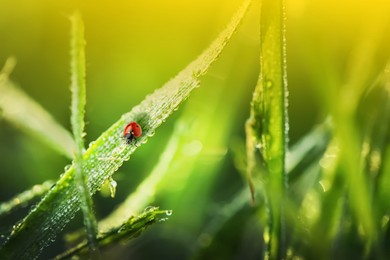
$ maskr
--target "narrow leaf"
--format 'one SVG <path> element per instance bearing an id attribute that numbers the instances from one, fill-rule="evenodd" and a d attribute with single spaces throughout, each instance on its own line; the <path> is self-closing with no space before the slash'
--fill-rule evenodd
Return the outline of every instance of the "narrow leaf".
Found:
<path id="1" fill-rule="evenodd" d="M 113 228 L 106 232 L 99 234 L 97 238 L 98 243 L 100 247 L 104 247 L 119 241 L 123 240 L 127 241 L 134 238 L 138 236 L 147 228 L 151 225 L 159 221 L 165 221 L 167 217 L 171 215 L 173 211 L 165 210 L 159 210 L 155 207 L 152 207 L 137 216 L 132 216 L 126 221 L 120 225 Z M 87 241 L 84 241 L 62 254 L 57 256 L 55 259 L 68 259 L 75 255 L 86 255 Z"/>
<path id="2" fill-rule="evenodd" d="M 287 182 L 285 164 L 286 157 L 288 128 L 287 105 L 287 88 L 285 26 L 285 13 L 284 8 L 285 4 L 283 0 L 265 0 L 261 2 L 260 33 L 260 73 L 257 85 L 254 92 L 251 107 L 251 113 L 246 125 L 247 140 L 248 174 L 249 182 L 251 183 L 252 174 L 256 149 L 259 148 L 261 155 L 265 162 L 268 174 L 268 179 L 267 186 L 271 220 L 270 219 L 271 234 L 270 239 L 271 253 L 270 258 L 277 259 L 285 258 L 286 253 L 285 242 L 285 235 L 283 231 L 283 216 L 282 218 L 283 199 Z M 251 189 L 253 193 L 253 185 Z"/>
<path id="3" fill-rule="evenodd" d="M 77 148 L 75 152 L 75 165 L 74 163 L 76 185 L 78 189 L 80 201 L 80 207 L 82 211 L 84 219 L 84 223 L 87 231 L 89 245 L 91 252 L 97 251 L 97 243 L 96 239 L 97 233 L 97 222 L 93 210 L 93 202 L 86 183 L 87 181 L 85 173 L 83 170 L 83 165 L 84 141 L 83 137 L 84 129 L 84 120 L 86 99 L 85 66 L 85 50 L 84 25 L 81 16 L 79 12 L 75 12 L 71 17 L 71 90 L 72 94 L 71 115 L 71 121 L 73 133 Z"/>
<path id="4" fill-rule="evenodd" d="M 9 59 L 3 71 L 0 75 L 0 109 L 1 111 L 0 116 L 27 134 L 31 135 L 61 154 L 62 154 L 71 159 L 75 150 L 75 143 L 72 138 L 70 133 L 57 122 L 52 117 L 48 112 L 32 99 L 23 91 L 8 79 L 8 76 L 15 62 L 13 59 Z"/>
<path id="5" fill-rule="evenodd" d="M 47 192 L 52 186 L 54 182 L 49 180 L 39 185 L 35 185 L 30 189 L 23 192 L 17 195 L 8 201 L 0 204 L 0 218 L 20 208 L 29 204 L 35 199 L 41 196 Z"/>
<path id="6" fill-rule="evenodd" d="M 175 109 L 188 97 L 192 90 L 199 86 L 199 78 L 206 73 L 210 66 L 215 62 L 237 28 L 245 14 L 251 1 L 246 0 L 225 30 L 221 32 L 218 38 L 195 60 L 174 78 L 168 82 L 161 88 L 157 90 L 129 112 L 125 114 L 94 142 L 90 144 L 83 157 L 84 162 L 83 169 L 88 179 L 87 185 L 91 193 L 95 192 L 130 156 L 141 144 L 146 143 L 148 138 L 154 135 L 155 129 L 164 122 Z M 74 167 L 71 167 L 62 177 L 55 186 L 36 207 L 13 231 L 7 242 L 0 250 L 0 255 L 10 258 L 36 258 L 44 248 L 50 244 L 75 214 L 79 208 L 79 202 L 78 193 L 74 181 Z M 134 142 L 125 146 L 122 136 L 123 129 L 130 121 L 136 121 L 141 125 L 144 134 Z"/>

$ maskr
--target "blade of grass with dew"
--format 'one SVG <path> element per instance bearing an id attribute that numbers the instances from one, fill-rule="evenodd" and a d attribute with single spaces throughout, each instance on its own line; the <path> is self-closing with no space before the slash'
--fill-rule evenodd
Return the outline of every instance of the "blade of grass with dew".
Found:
<path id="1" fill-rule="evenodd" d="M 80 12 L 76 12 L 70 17 L 71 23 L 71 90 L 72 94 L 71 113 L 71 122 L 74 138 L 76 143 L 75 158 L 74 163 L 75 179 L 76 185 L 78 189 L 80 202 L 80 207 L 83 214 L 84 224 L 87 230 L 88 244 L 91 254 L 98 253 L 96 237 L 98 232 L 97 229 L 97 222 L 93 210 L 93 202 L 86 183 L 87 181 L 85 173 L 83 170 L 84 137 L 84 122 L 86 98 L 85 65 L 85 50 L 84 27 Z"/>
<path id="2" fill-rule="evenodd" d="M 154 197 L 156 192 L 157 186 L 164 177 L 169 172 L 168 170 L 169 166 L 175 155 L 182 135 L 183 135 L 183 124 L 186 123 L 179 119 L 175 125 L 174 131 L 171 134 L 171 136 L 164 150 L 161 154 L 158 163 L 154 167 L 149 176 L 142 181 L 135 191 L 128 196 L 125 201 L 118 206 L 109 216 L 99 222 L 99 229 L 102 233 L 109 229 L 117 223 L 122 222 L 131 215 L 135 214 L 147 206 L 147 204 L 154 200 Z"/>
<path id="3" fill-rule="evenodd" d="M 132 216 L 120 225 L 116 226 L 112 228 L 106 232 L 100 233 L 97 238 L 100 248 L 122 240 L 126 240 L 127 241 L 134 238 L 138 236 L 151 225 L 160 221 L 164 221 L 173 213 L 168 210 L 160 210 L 155 207 L 151 207 L 146 210 L 138 216 Z M 83 241 L 76 246 L 70 249 L 64 253 L 57 256 L 55 259 L 68 259 L 73 256 L 78 255 L 78 256 L 86 254 L 87 242 Z"/>
<path id="4" fill-rule="evenodd" d="M 34 185 L 31 189 L 25 191 L 17 195 L 8 201 L 0 204 L 0 219 L 6 215 L 18 209 L 23 206 L 30 204 L 33 200 L 41 196 L 47 192 L 53 186 L 54 182 L 50 180 L 48 180 L 43 183 L 38 185 Z"/>
<path id="5" fill-rule="evenodd" d="M 125 114 L 95 141 L 90 144 L 83 157 L 84 162 L 83 169 L 87 176 L 87 186 L 92 194 L 126 161 L 129 160 L 131 154 L 142 144 L 146 143 L 148 138 L 154 135 L 155 129 L 159 126 L 168 118 L 199 84 L 199 78 L 205 74 L 209 68 L 217 59 L 244 17 L 251 1 L 245 0 L 226 28 L 222 31 L 216 40 L 205 51 L 174 78 L 168 82 L 164 86 L 145 98 L 139 105 L 133 108 L 130 112 Z M 74 181 L 74 166 L 71 166 L 63 175 L 56 185 L 30 213 L 20 224 L 16 226 L 8 240 L 0 249 L 0 256 L 11 258 L 36 258 L 44 248 L 50 244 L 79 209 L 79 200 Z M 141 125 L 144 134 L 136 141 L 124 147 L 122 136 L 123 128 L 129 121 L 136 121 Z"/>
<path id="6" fill-rule="evenodd" d="M 0 74 L 0 109 L 1 111 L 0 116 L 26 133 L 36 138 L 61 154 L 65 155 L 67 158 L 72 159 L 76 146 L 71 134 L 54 120 L 50 114 L 24 92 L 7 78 L 15 64 L 15 59 L 9 58 Z"/>
<path id="7" fill-rule="evenodd" d="M 248 168 L 248 179 L 251 184 L 254 155 L 256 147 L 260 148 L 261 155 L 264 159 L 268 174 L 268 181 L 266 185 L 270 212 L 270 226 L 271 230 L 270 243 L 270 257 L 274 259 L 280 259 L 285 258 L 286 254 L 285 235 L 283 229 L 283 219 L 282 215 L 283 203 L 287 182 L 285 164 L 287 145 L 288 126 L 287 107 L 287 85 L 286 62 L 285 17 L 285 4 L 283 0 L 265 0 L 261 2 L 260 27 L 260 73 L 258 82 L 254 92 L 251 107 L 250 117 L 246 123 Z"/>

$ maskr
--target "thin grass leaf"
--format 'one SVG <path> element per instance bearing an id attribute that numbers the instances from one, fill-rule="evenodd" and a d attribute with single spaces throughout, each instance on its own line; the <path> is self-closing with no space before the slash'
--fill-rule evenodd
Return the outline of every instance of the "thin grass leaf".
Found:
<path id="1" fill-rule="evenodd" d="M 245 232 L 245 226 L 247 227 L 253 218 L 254 217 L 258 218 L 258 207 L 250 207 L 248 199 L 248 192 L 247 187 L 237 193 L 231 202 L 223 206 L 212 216 L 211 220 L 207 222 L 200 235 L 192 259 L 229 259 L 233 254 L 239 259 L 243 258 L 237 251 L 237 244 L 240 244 Z M 255 236 L 259 239 L 255 242 L 261 241 L 260 243 L 256 244 L 256 251 L 259 251 L 262 246 L 262 239 L 260 236 Z M 251 225 L 250 227 L 253 231 L 255 227 Z M 253 257 L 253 252 L 251 252 L 251 256 Z M 220 249 L 222 245 L 223 250 Z"/>
<path id="2" fill-rule="evenodd" d="M 151 207 L 146 210 L 138 216 L 131 216 L 128 220 L 104 233 L 100 233 L 97 238 L 98 243 L 100 247 L 104 247 L 119 241 L 123 240 L 127 241 L 134 238 L 138 236 L 151 225 L 160 221 L 165 221 L 173 212 L 169 210 L 159 210 L 155 207 Z M 64 253 L 57 256 L 55 259 L 68 259 L 75 255 L 85 255 L 87 252 L 87 241 L 83 241 L 76 246 L 70 249 Z"/>
<path id="3" fill-rule="evenodd" d="M 287 183 L 285 163 L 286 159 L 288 128 L 287 105 L 287 84 L 286 61 L 285 18 L 285 4 L 283 0 L 265 0 L 261 2 L 260 27 L 260 73 L 258 82 L 253 95 L 251 106 L 250 117 L 247 122 L 246 127 L 247 138 L 248 176 L 249 182 L 251 183 L 253 167 L 256 149 L 259 148 L 261 155 L 265 162 L 268 174 L 266 187 L 269 204 L 270 216 L 270 257 L 274 259 L 281 259 L 286 257 L 285 235 L 283 229 L 283 221 L 282 212 L 285 190 Z"/>
<path id="4" fill-rule="evenodd" d="M 51 188 L 54 183 L 53 181 L 49 180 L 43 183 L 38 185 L 34 185 L 31 189 L 25 191 L 17 195 L 8 201 L 0 204 L 0 218 L 4 217 L 5 215 L 9 214 L 18 209 L 21 207 L 28 205 L 35 199 L 41 196 L 47 192 Z"/>
<path id="5" fill-rule="evenodd" d="M 221 32 L 217 39 L 195 60 L 174 78 L 168 82 L 161 88 L 157 90 L 129 112 L 125 114 L 95 141 L 90 144 L 83 157 L 84 162 L 83 169 L 88 179 L 87 185 L 91 194 L 95 192 L 125 161 L 129 160 L 130 156 L 141 144 L 146 143 L 148 138 L 154 135 L 155 129 L 165 121 L 173 111 L 177 109 L 180 103 L 184 101 L 195 88 L 199 86 L 199 78 L 206 73 L 209 67 L 215 62 L 242 20 L 251 1 L 246 0 L 242 5 L 225 30 Z M 0 250 L 0 255 L 9 258 L 36 258 L 44 248 L 50 244 L 79 209 L 79 201 L 77 189 L 74 180 L 74 166 L 72 166 L 62 177 L 51 191 L 45 197 L 13 231 L 7 242 Z M 130 121 L 136 121 L 141 125 L 144 134 L 135 142 L 125 146 L 122 136 L 123 127 Z"/>
<path id="6" fill-rule="evenodd" d="M 70 133 L 54 120 L 50 114 L 7 78 L 15 64 L 15 59 L 8 59 L 4 68 L 0 75 L 0 109 L 1 111 L 0 116 L 27 134 L 32 136 L 44 143 L 61 154 L 71 159 L 76 148 L 75 143 Z"/>
<path id="7" fill-rule="evenodd" d="M 85 68 L 85 50 L 84 25 L 81 16 L 79 12 L 75 12 L 70 18 L 71 22 L 71 90 L 72 94 L 71 115 L 71 122 L 73 133 L 77 148 L 75 152 L 75 157 L 74 164 L 76 185 L 78 189 L 80 200 L 80 207 L 83 214 L 84 224 L 87 231 L 88 243 L 91 253 L 97 253 L 97 243 L 96 239 L 97 233 L 97 222 L 93 210 L 93 202 L 87 186 L 87 181 L 85 173 L 83 170 L 84 137 L 84 122 L 86 98 L 86 84 L 85 79 L 86 75 Z"/>
<path id="8" fill-rule="evenodd" d="M 289 184 L 293 183 L 297 181 L 301 178 L 308 166 L 314 163 L 317 163 L 324 153 L 331 139 L 332 135 L 332 126 L 331 119 L 329 118 L 320 125 L 311 131 L 311 133 L 307 135 L 294 145 L 290 150 L 289 155 L 286 161 L 286 169 L 288 173 L 288 180 Z"/>

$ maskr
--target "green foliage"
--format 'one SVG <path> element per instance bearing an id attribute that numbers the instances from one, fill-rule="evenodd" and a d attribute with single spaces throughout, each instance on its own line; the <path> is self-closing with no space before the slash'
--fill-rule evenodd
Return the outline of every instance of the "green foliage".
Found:
<path id="1" fill-rule="evenodd" d="M 145 2 L 127 4 L 116 2 L 98 3 L 39 5 L 39 0 L 33 6 L 26 6 L 24 12 L 6 12 L 13 4 L 0 4 L 0 35 L 4 40 L 0 54 L 16 53 L 21 64 L 13 75 L 24 89 L 18 88 L 8 77 L 14 65 L 10 58 L 0 76 L 0 149 L 1 195 L 6 202 L 0 205 L 0 259 L 88 257 L 88 246 L 97 246 L 103 258 L 182 259 L 345 259 L 389 259 L 390 253 L 390 81 L 388 38 L 390 5 L 377 0 L 368 5 L 358 1 L 245 1 L 227 27 L 202 54 L 162 87 L 141 101 L 144 96 L 195 56 L 226 23 L 240 3 L 221 1 L 154 2 L 152 7 Z M 82 30 L 74 31 L 71 38 L 72 106 L 70 119 L 74 137 L 50 116 L 32 97 L 51 109 L 59 123 L 66 125 L 61 115 L 68 112 L 68 97 L 53 96 L 53 82 L 67 82 L 67 70 L 58 64 L 67 64 L 59 53 L 66 53 L 58 42 L 68 42 L 66 37 L 59 39 L 62 23 L 45 25 L 53 16 L 45 16 L 45 23 L 27 27 L 42 44 L 26 41 L 20 47 L 10 48 L 19 37 L 28 35 L 25 25 L 9 29 L 3 24 L 18 20 L 18 14 L 32 18 L 27 12 L 46 10 L 45 14 L 62 13 L 79 8 L 83 10 L 88 42 L 88 103 L 85 94 L 85 75 L 84 38 Z M 124 125 L 135 120 L 142 126 L 143 136 L 126 146 L 122 138 Z M 86 236 L 79 221 L 70 222 L 84 204 L 84 215 L 96 213 L 99 228 L 93 231 L 93 224 L 85 224 L 90 230 Z M 52 151 L 74 160 L 64 171 L 54 186 L 42 180 L 54 178 L 63 164 L 56 165 Z M 244 25 L 229 46 L 224 48 L 245 16 Z M 36 138 L 36 142 L 7 126 L 7 122 Z M 83 29 L 77 13 L 73 18 L 74 29 Z M 128 106 L 132 107 L 113 124 L 113 117 L 120 115 Z M 185 102 L 194 89 L 200 85 L 200 78 L 203 86 Z M 84 152 L 84 137 L 87 141 L 95 139 Z M 32 208 L 28 208 L 42 195 L 42 200 Z M 35 183 L 44 183 L 21 193 Z M 95 194 L 93 211 L 90 195 Z M 151 224 L 163 222 L 144 232 Z M 30 58 L 34 66 L 25 66 Z M 59 70 L 65 76 L 58 81 Z M 95 215 L 85 219 L 93 223 Z M 246 12 L 250 3 L 255 7 Z M 153 134 L 160 125 L 158 136 Z M 63 232 L 67 244 L 61 240 Z M 173 209 L 166 212 L 157 208 Z"/>
<path id="2" fill-rule="evenodd" d="M 29 213 L 25 219 L 14 228 L 10 236 L 0 250 L 1 255 L 10 258 L 36 258 L 44 248 L 50 244 L 78 210 L 80 206 L 79 184 L 77 180 L 77 167 L 81 167 L 81 174 L 85 174 L 86 178 L 85 184 L 91 194 L 95 193 L 102 185 L 130 156 L 140 145 L 146 143 L 148 138 L 154 135 L 155 129 L 164 122 L 169 115 L 187 98 L 192 90 L 199 86 L 199 77 L 205 74 L 210 66 L 217 58 L 237 28 L 245 14 L 250 2 L 246 0 L 228 26 L 203 54 L 191 63 L 180 73 L 161 88 L 157 90 L 129 112 L 125 114 L 94 142 L 90 144 L 88 149 L 83 155 L 82 160 L 77 161 L 63 174 L 61 178 L 36 207 Z M 84 67 L 82 47 L 83 43 L 82 30 L 73 32 L 74 40 L 72 47 L 72 91 L 74 95 L 72 109 L 72 120 L 77 146 L 82 150 L 83 114 L 85 93 L 84 80 Z M 142 126 L 143 135 L 134 142 L 125 147 L 122 138 L 123 127 L 130 121 L 136 121 Z M 75 20 L 73 29 L 80 28 L 80 20 Z M 86 209 L 87 220 L 93 218 Z"/>

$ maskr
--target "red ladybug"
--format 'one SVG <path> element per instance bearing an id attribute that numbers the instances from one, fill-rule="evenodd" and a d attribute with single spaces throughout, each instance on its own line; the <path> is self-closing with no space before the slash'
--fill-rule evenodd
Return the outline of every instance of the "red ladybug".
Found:
<path id="1" fill-rule="evenodd" d="M 124 138 L 126 139 L 126 143 L 129 144 L 134 140 L 142 135 L 142 129 L 140 125 L 138 123 L 134 122 L 129 122 L 131 123 L 127 124 L 124 130 L 123 137 Z"/>

